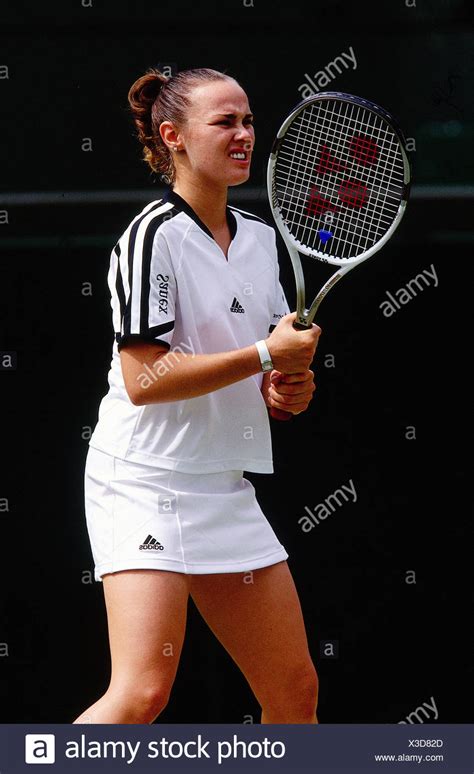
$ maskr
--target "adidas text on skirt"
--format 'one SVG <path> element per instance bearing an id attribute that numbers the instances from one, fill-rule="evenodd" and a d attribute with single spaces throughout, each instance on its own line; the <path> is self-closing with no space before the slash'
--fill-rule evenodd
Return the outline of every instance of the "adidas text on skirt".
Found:
<path id="1" fill-rule="evenodd" d="M 215 473 L 189 474 L 123 460 L 89 446 L 85 468 L 84 486 L 86 522 L 95 566 L 95 581 L 101 581 L 104 574 L 127 569 L 151 568 L 193 574 L 243 572 L 268 566 L 287 559 L 288 554 L 278 539 L 258 504 L 253 485 L 243 477 L 243 471 L 227 471 Z"/>

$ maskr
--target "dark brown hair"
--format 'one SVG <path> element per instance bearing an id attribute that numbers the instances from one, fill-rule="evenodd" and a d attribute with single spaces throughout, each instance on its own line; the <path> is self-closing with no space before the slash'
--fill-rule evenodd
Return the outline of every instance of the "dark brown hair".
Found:
<path id="1" fill-rule="evenodd" d="M 166 183 L 171 184 L 175 181 L 175 170 L 172 154 L 162 139 L 159 130 L 160 124 L 164 121 L 170 121 L 179 130 L 186 122 L 186 112 L 190 105 L 190 94 L 193 88 L 204 82 L 235 79 L 222 72 L 207 68 L 199 68 L 181 71 L 170 77 L 165 76 L 160 70 L 152 67 L 132 85 L 128 93 L 129 106 L 137 131 L 138 140 L 143 144 L 143 159 Z"/>

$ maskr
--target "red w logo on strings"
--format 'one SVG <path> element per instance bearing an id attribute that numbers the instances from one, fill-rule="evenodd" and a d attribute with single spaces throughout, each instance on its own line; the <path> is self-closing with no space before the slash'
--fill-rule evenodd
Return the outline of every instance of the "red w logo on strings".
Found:
<path id="1" fill-rule="evenodd" d="M 379 152 L 378 145 L 372 138 L 358 133 L 347 140 L 348 161 L 351 157 L 354 163 L 366 167 L 377 162 Z M 369 197 L 369 190 L 363 182 L 354 178 L 343 178 L 339 183 L 337 190 L 338 199 L 343 206 L 356 209 L 364 207 Z M 315 172 L 320 175 L 335 174 L 348 170 L 348 166 L 336 158 L 331 152 L 328 144 L 322 144 Z M 318 216 L 326 212 L 336 212 L 339 208 L 323 195 L 317 186 L 312 186 L 306 205 L 306 215 Z"/>
<path id="2" fill-rule="evenodd" d="M 335 172 L 344 170 L 348 167 L 339 163 L 335 157 L 331 155 L 330 150 L 328 146 L 324 144 L 321 148 L 321 155 L 316 171 L 319 174 L 324 174 L 328 172 Z"/>

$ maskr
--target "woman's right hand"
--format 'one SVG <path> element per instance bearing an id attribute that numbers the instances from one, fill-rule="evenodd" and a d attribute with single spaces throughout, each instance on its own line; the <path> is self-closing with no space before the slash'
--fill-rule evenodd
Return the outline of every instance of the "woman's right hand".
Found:
<path id="1" fill-rule="evenodd" d="M 305 330 L 293 328 L 293 323 L 298 316 L 293 312 L 282 317 L 270 335 L 265 341 L 269 351 L 275 369 L 285 374 L 307 372 L 314 358 L 321 330 L 319 326 L 313 323 L 311 327 Z"/>

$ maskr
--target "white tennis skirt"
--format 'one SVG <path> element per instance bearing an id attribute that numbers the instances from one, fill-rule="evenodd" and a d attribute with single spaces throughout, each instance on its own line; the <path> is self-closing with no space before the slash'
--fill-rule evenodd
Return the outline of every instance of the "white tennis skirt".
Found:
<path id="1" fill-rule="evenodd" d="M 166 570 L 189 574 L 198 574 L 243 572 L 271 565 L 287 559 L 288 555 L 259 506 L 254 487 L 238 470 L 200 474 L 189 474 L 126 461 L 89 446 L 86 460 L 84 485 L 86 522 L 95 566 L 94 575 L 96 581 L 101 581 L 104 574 L 121 570 L 145 568 Z"/>

